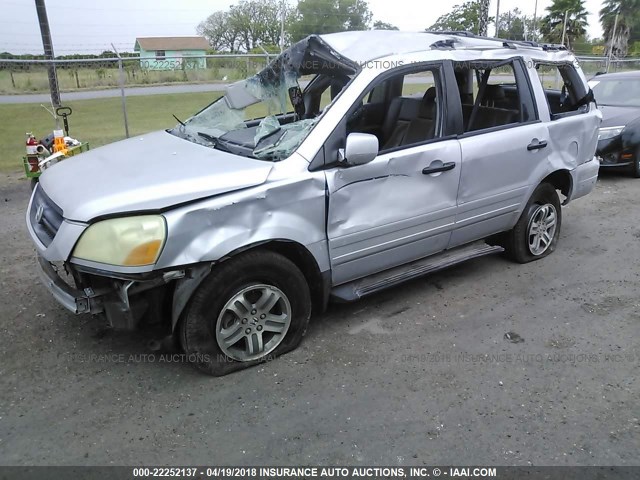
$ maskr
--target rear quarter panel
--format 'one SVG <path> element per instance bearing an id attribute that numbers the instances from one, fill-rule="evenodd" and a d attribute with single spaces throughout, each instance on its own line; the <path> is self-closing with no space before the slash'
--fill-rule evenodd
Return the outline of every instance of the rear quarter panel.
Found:
<path id="1" fill-rule="evenodd" d="M 602 117 L 594 102 L 589 105 L 589 111 L 552 120 L 544 90 L 535 68 L 535 60 L 542 62 L 559 61 L 572 63 L 585 87 L 588 91 L 587 81 L 581 69 L 573 57 L 566 53 L 558 53 L 555 59 L 542 58 L 527 60 L 527 69 L 535 96 L 540 120 L 546 124 L 548 132 L 549 153 L 548 158 L 548 167 L 540 172 L 539 177 L 532 188 L 534 188 L 549 174 L 559 170 L 565 170 L 571 173 L 575 182 L 575 170 L 585 163 L 593 161 L 597 145 L 598 132 Z"/>

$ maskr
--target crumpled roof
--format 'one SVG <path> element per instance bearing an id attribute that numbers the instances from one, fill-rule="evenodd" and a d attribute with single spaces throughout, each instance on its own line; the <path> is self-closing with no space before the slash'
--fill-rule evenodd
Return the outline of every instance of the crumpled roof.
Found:
<path id="1" fill-rule="evenodd" d="M 359 63 L 373 60 L 391 55 L 430 50 L 430 46 L 437 41 L 453 37 L 422 32 L 411 32 L 380 30 L 372 30 L 368 31 L 352 31 L 320 35 L 320 38 L 339 53 L 345 57 Z"/>

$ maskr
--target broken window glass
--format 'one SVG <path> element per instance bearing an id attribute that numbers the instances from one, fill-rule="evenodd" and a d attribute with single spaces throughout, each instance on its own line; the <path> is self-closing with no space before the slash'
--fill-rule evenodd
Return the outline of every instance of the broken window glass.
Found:
<path id="1" fill-rule="evenodd" d="M 320 102 L 312 102 L 313 107 L 306 111 L 306 98 L 300 86 L 300 80 L 303 76 L 341 78 L 344 86 L 359 69 L 358 65 L 335 52 L 318 36 L 310 36 L 287 49 L 263 70 L 245 80 L 228 86 L 224 96 L 186 121 L 184 125 L 170 131 L 183 138 L 217 148 L 224 148 L 232 153 L 275 161 L 283 159 L 293 153 L 317 122 L 321 112 L 319 108 Z"/>

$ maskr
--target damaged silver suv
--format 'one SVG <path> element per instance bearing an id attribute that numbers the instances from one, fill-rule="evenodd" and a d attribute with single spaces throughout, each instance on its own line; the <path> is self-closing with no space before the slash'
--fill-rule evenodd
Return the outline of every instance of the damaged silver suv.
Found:
<path id="1" fill-rule="evenodd" d="M 461 33 L 416 33 L 371 31 L 312 36 L 292 46 L 256 75 L 228 87 L 224 96 L 174 128 L 108 145 L 69 159 L 45 171 L 26 212 L 28 228 L 37 250 L 39 267 L 46 286 L 62 305 L 74 313 L 103 314 L 114 328 L 134 328 L 142 320 L 162 322 L 199 369 L 214 375 L 222 375 L 290 351 L 300 343 L 313 311 L 322 312 L 329 300 L 350 301 L 468 259 L 504 251 L 518 263 L 541 259 L 555 250 L 561 227 L 561 205 L 590 193 L 597 181 L 598 163 L 593 160 L 601 118 L 583 74 L 572 55 L 561 47 L 478 37 Z M 557 89 L 546 88 L 555 77 Z"/>

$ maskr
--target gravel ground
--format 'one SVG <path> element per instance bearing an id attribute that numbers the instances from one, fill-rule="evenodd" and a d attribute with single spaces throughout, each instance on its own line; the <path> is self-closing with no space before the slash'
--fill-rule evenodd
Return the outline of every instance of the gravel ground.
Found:
<path id="1" fill-rule="evenodd" d="M 640 411 L 638 389 L 640 358 L 640 326 L 639 301 L 640 213 L 636 208 L 640 182 L 622 175 L 604 175 L 593 194 L 566 207 L 559 247 L 550 258 L 527 265 L 516 265 L 499 256 L 481 258 L 350 305 L 332 305 L 327 313 L 314 319 L 301 348 L 275 361 L 222 378 L 208 378 L 181 362 L 164 362 L 148 348 L 148 333 L 116 333 L 92 317 L 74 317 L 58 306 L 37 280 L 33 251 L 23 222 L 29 187 L 14 174 L 1 179 L 0 283 L 0 465 L 215 464 L 257 465 L 334 464 L 359 465 L 479 464 L 500 465 L 640 465 Z"/>

